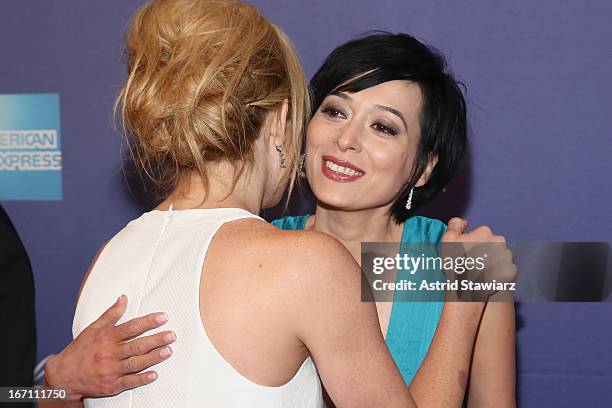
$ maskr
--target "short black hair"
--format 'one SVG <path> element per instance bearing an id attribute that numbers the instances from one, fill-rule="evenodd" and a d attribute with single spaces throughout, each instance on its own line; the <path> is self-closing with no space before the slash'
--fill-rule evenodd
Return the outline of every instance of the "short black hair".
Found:
<path id="1" fill-rule="evenodd" d="M 318 109 L 325 97 L 335 92 L 357 92 L 393 80 L 407 80 L 418 84 L 422 94 L 423 100 L 420 118 L 421 137 L 417 151 L 417 158 L 410 178 L 391 208 L 391 214 L 397 223 L 402 223 L 412 215 L 416 209 L 433 199 L 439 192 L 445 188 L 463 161 L 466 153 L 467 133 L 466 103 L 460 87 L 466 88 L 462 83 L 456 81 L 449 69 L 443 55 L 434 48 L 424 44 L 408 34 L 394 34 L 377 31 L 363 37 L 350 41 L 336 48 L 327 58 L 310 82 L 314 112 Z M 410 192 L 426 168 L 429 158 L 433 155 L 438 155 L 438 161 L 427 183 L 414 189 L 411 209 L 407 210 L 405 206 Z"/>

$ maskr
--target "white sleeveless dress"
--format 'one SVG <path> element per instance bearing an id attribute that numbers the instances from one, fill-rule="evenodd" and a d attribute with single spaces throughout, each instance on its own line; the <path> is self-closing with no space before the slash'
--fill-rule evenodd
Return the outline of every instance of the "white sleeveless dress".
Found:
<path id="1" fill-rule="evenodd" d="M 199 407 L 306 408 L 323 408 L 320 380 L 312 360 L 308 357 L 290 381 L 279 387 L 261 386 L 241 375 L 218 353 L 205 332 L 199 310 L 199 296 L 200 278 L 207 249 L 217 230 L 226 222 L 246 218 L 260 218 L 244 210 L 235 208 L 217 208 L 174 211 L 152 211 L 131 222 L 107 243 L 93 268 L 80 296 L 73 323 L 74 337 L 100 316 L 122 294 L 127 294 L 129 301 L 127 311 L 118 324 L 138 316 L 160 311 L 166 312 L 170 322 L 149 334 L 165 330 L 174 330 L 178 340 L 172 345 L 173 356 L 153 368 L 160 374 L 154 383 L 109 398 L 85 399 L 85 407 L 146 408 L 156 407 L 177 408 Z"/>

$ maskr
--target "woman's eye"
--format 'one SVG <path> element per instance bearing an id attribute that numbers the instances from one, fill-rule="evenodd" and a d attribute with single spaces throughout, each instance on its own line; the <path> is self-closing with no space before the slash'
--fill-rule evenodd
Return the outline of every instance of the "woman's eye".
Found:
<path id="1" fill-rule="evenodd" d="M 397 131 L 393 128 L 389 126 L 379 122 L 372 124 L 373 128 L 378 132 L 394 136 L 395 135 L 397 134 Z"/>
<path id="2" fill-rule="evenodd" d="M 335 118 L 339 117 L 342 118 L 346 118 L 346 116 L 342 111 L 337 108 L 333 107 L 327 107 L 323 109 L 322 108 L 322 113 L 331 118 Z"/>

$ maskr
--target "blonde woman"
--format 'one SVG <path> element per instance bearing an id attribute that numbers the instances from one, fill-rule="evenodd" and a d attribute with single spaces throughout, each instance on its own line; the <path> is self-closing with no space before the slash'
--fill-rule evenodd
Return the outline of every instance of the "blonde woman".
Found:
<path id="1" fill-rule="evenodd" d="M 122 293 L 131 300 L 124 318 L 164 310 L 170 319 L 168 326 L 176 336 L 171 358 L 159 365 L 156 384 L 109 397 L 83 400 L 89 407 L 322 407 L 320 379 L 338 406 L 365 407 L 385 406 L 406 407 L 416 406 L 379 333 L 375 305 L 360 302 L 360 270 L 346 250 L 338 241 L 322 233 L 281 231 L 257 216 L 261 209 L 277 204 L 296 173 L 308 100 L 301 67 L 286 37 L 251 7 L 236 1 L 156 0 L 142 7 L 132 19 L 127 38 L 129 76 L 118 100 L 135 163 L 166 193 L 158 207 L 131 222 L 102 247 L 85 279 L 75 313 L 73 331 L 77 337 Z M 127 366 L 138 372 L 137 361 L 128 359 Z M 328 257 L 316 257 L 324 251 Z"/>

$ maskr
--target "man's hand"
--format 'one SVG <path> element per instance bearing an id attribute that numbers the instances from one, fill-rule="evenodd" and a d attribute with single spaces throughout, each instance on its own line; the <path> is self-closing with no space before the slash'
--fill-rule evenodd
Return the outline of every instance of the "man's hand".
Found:
<path id="1" fill-rule="evenodd" d="M 167 359 L 173 353 L 169 345 L 177 339 L 172 331 L 161 332 L 153 335 L 136 338 L 146 332 L 164 325 L 168 321 L 164 313 L 155 313 L 133 319 L 117 326 L 116 325 L 127 309 L 127 297 L 123 295 L 108 309 L 61 352 L 49 360 L 46 366 L 45 386 L 53 388 L 66 388 L 71 400 L 79 400 L 85 397 L 98 397 L 115 395 L 123 391 L 148 384 L 156 380 L 158 374 L 154 371 L 140 372 Z"/>

